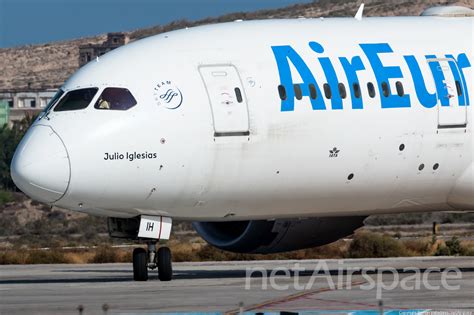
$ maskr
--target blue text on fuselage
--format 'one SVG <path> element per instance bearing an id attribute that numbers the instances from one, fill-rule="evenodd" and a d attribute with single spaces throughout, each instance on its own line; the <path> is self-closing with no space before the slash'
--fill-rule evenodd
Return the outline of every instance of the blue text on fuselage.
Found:
<path id="1" fill-rule="evenodd" d="M 349 87 L 352 109 L 364 109 L 363 97 L 356 95 L 353 86 L 361 86 L 358 74 L 362 71 L 367 71 L 367 65 L 372 69 L 382 108 L 411 108 L 412 100 L 415 96 L 421 105 L 427 108 L 433 108 L 438 102 L 443 106 L 450 106 L 449 99 L 450 95 L 446 85 L 446 79 L 442 71 L 438 71 L 440 67 L 440 61 L 447 63 L 453 78 L 458 85 L 457 102 L 458 106 L 469 106 L 469 92 L 464 72 L 465 68 L 472 67 L 466 53 L 452 54 L 446 54 L 442 56 L 430 55 L 423 56 L 432 72 L 428 79 L 433 81 L 436 88 L 435 91 L 429 91 L 417 58 L 413 55 L 403 55 L 400 61 L 405 62 L 410 74 L 404 76 L 400 67 L 396 65 L 389 65 L 381 59 L 394 53 L 389 43 L 367 43 L 358 45 L 370 63 L 365 66 L 360 56 L 355 56 L 351 58 L 339 57 L 338 60 L 344 72 Z M 322 96 L 321 89 L 323 83 L 327 83 L 332 91 L 335 91 L 330 99 L 330 108 L 334 110 L 343 110 L 343 100 L 338 92 L 338 84 L 343 81 L 337 75 L 333 62 L 328 56 L 324 56 L 324 47 L 319 43 L 313 41 L 308 43 L 309 47 L 315 54 L 323 71 L 325 82 L 318 82 L 322 76 L 315 76 L 301 56 L 289 45 L 271 46 L 277 65 L 280 78 L 280 84 L 285 87 L 286 99 L 281 101 L 281 111 L 293 111 L 295 107 L 295 99 L 294 84 L 300 84 L 302 96 L 309 98 L 313 110 L 324 110 L 328 108 L 323 97 L 310 97 L 310 85 L 314 85 L 318 96 Z M 405 93 L 399 95 L 390 91 L 390 80 L 395 81 L 412 80 L 416 96 Z M 302 82 L 294 82 L 291 69 L 293 67 L 301 78 Z M 388 85 L 388 94 L 381 93 L 383 88 L 383 84 Z"/>

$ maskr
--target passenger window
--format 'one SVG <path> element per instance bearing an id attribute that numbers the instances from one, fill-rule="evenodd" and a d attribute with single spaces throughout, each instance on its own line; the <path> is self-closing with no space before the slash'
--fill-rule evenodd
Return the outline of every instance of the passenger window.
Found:
<path id="1" fill-rule="evenodd" d="M 374 84 L 370 82 L 368 83 L 367 84 L 368 92 L 370 97 L 373 98 L 374 98 L 376 94 L 374 85 L 372 85 Z"/>
<path id="2" fill-rule="evenodd" d="M 385 97 L 388 97 L 390 94 L 389 88 L 387 83 L 386 82 L 382 82 L 381 87 L 382 85 L 382 92 Z"/>
<path id="3" fill-rule="evenodd" d="M 243 100 L 240 88 L 237 87 L 234 89 L 238 103 L 242 103 Z"/>
<path id="4" fill-rule="evenodd" d="M 298 84 L 294 84 L 294 88 L 295 96 L 297 100 L 301 100 L 302 98 L 302 93 L 301 86 Z"/>
<path id="5" fill-rule="evenodd" d="M 331 99 L 332 95 L 331 89 L 329 83 L 328 85 L 327 83 L 323 85 L 324 92 L 327 99 Z"/>
<path id="6" fill-rule="evenodd" d="M 283 85 L 279 85 L 278 88 L 279 95 L 281 100 L 285 100 L 287 99 L 286 90 L 284 86 Z"/>
<path id="7" fill-rule="evenodd" d="M 404 90 L 402 82 L 398 81 L 396 83 L 396 88 L 398 96 L 402 97 L 404 94 Z"/>
<path id="8" fill-rule="evenodd" d="M 462 91 L 461 87 L 460 82 L 456 80 L 455 82 L 458 96 L 462 96 Z"/>
<path id="9" fill-rule="evenodd" d="M 316 99 L 317 97 L 317 92 L 314 84 L 310 83 L 312 84 L 309 84 L 310 98 L 312 99 Z"/>
<path id="10" fill-rule="evenodd" d="M 84 89 L 80 89 L 71 91 L 66 94 L 58 103 L 54 109 L 55 112 L 63 111 L 67 111 L 78 110 L 86 108 L 90 103 L 96 94 L 99 88 L 86 88 Z"/>
<path id="11" fill-rule="evenodd" d="M 135 99 L 128 89 L 122 88 L 105 88 L 100 96 L 97 101 L 94 107 L 97 109 L 106 110 L 127 110 L 136 105 L 137 103 Z"/>
<path id="12" fill-rule="evenodd" d="M 354 83 L 353 86 L 354 94 L 356 98 L 361 98 L 361 92 L 360 87 L 358 83 Z"/>
<path id="13" fill-rule="evenodd" d="M 338 86 L 339 93 L 342 99 L 345 99 L 347 95 L 345 85 L 343 83 L 339 83 Z"/>

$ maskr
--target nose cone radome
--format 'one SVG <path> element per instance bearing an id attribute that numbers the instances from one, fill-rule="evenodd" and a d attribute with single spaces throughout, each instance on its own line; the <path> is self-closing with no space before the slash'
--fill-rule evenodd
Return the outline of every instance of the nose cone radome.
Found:
<path id="1" fill-rule="evenodd" d="M 62 198 L 66 191 L 69 184 L 70 176 L 70 166 L 68 154 L 66 148 L 61 140 L 51 127 L 42 125 L 36 125 L 29 130 L 17 148 L 12 161 L 11 168 L 11 175 L 13 180 L 17 187 L 32 198 L 47 203 L 53 203 Z"/>

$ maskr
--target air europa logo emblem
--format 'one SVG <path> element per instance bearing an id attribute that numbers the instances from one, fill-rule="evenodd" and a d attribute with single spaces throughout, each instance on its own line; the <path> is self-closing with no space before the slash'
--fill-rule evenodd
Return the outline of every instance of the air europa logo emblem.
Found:
<path id="1" fill-rule="evenodd" d="M 338 155 L 340 151 L 340 150 L 335 147 L 331 150 L 329 150 L 329 157 L 332 158 L 338 157 Z"/>
<path id="2" fill-rule="evenodd" d="M 174 85 L 171 81 L 164 81 L 157 84 L 154 88 L 154 99 L 158 106 L 163 106 L 168 109 L 176 109 L 180 107 L 183 101 L 183 97 L 181 92 L 179 88 Z"/>

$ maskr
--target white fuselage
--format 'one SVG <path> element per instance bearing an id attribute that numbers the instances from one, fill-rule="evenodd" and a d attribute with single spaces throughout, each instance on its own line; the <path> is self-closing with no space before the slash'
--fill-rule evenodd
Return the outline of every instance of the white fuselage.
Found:
<path id="1" fill-rule="evenodd" d="M 86 109 L 56 112 L 53 108 L 46 117 L 38 119 L 21 144 L 13 162 L 13 177 L 20 188 L 36 198 L 66 208 L 105 216 L 128 217 L 144 214 L 196 220 L 241 220 L 295 217 L 361 215 L 415 211 L 474 209 L 473 180 L 473 73 L 473 18 L 448 18 L 415 17 L 411 18 L 323 19 L 276 20 L 232 23 L 194 28 L 159 35 L 129 44 L 91 62 L 70 78 L 61 89 L 67 91 L 94 86 L 100 89 Z M 99 110 L 93 107 L 105 87 L 128 88 L 138 103 L 128 110 Z M 66 149 L 67 157 L 52 156 L 45 139 L 34 134 L 41 128 L 55 133 Z M 307 68 L 314 79 L 318 94 L 312 101 L 308 85 L 312 80 Z M 337 83 L 343 83 L 347 96 L 339 100 L 338 85 L 331 84 L 335 76 Z M 22 165 L 38 163 L 33 175 L 21 171 Z M 354 77 L 349 74 L 354 70 L 360 90 L 360 97 L 354 97 Z M 301 84 L 303 97 L 296 97 L 291 84 Z M 284 86 L 288 99 L 280 100 L 278 85 Z M 324 95 L 324 83 L 331 85 L 332 99 Z M 22 161 L 22 151 L 35 155 L 34 160 Z M 444 80 L 436 81 L 435 69 L 444 71 Z M 381 85 L 382 80 L 388 85 L 390 96 L 384 96 Z M 375 98 L 369 95 L 367 83 L 375 85 Z M 397 94 L 397 80 L 403 84 L 403 97 Z M 64 166 L 62 171 L 54 170 L 61 162 Z M 25 148 L 35 142 L 35 150 Z"/>

